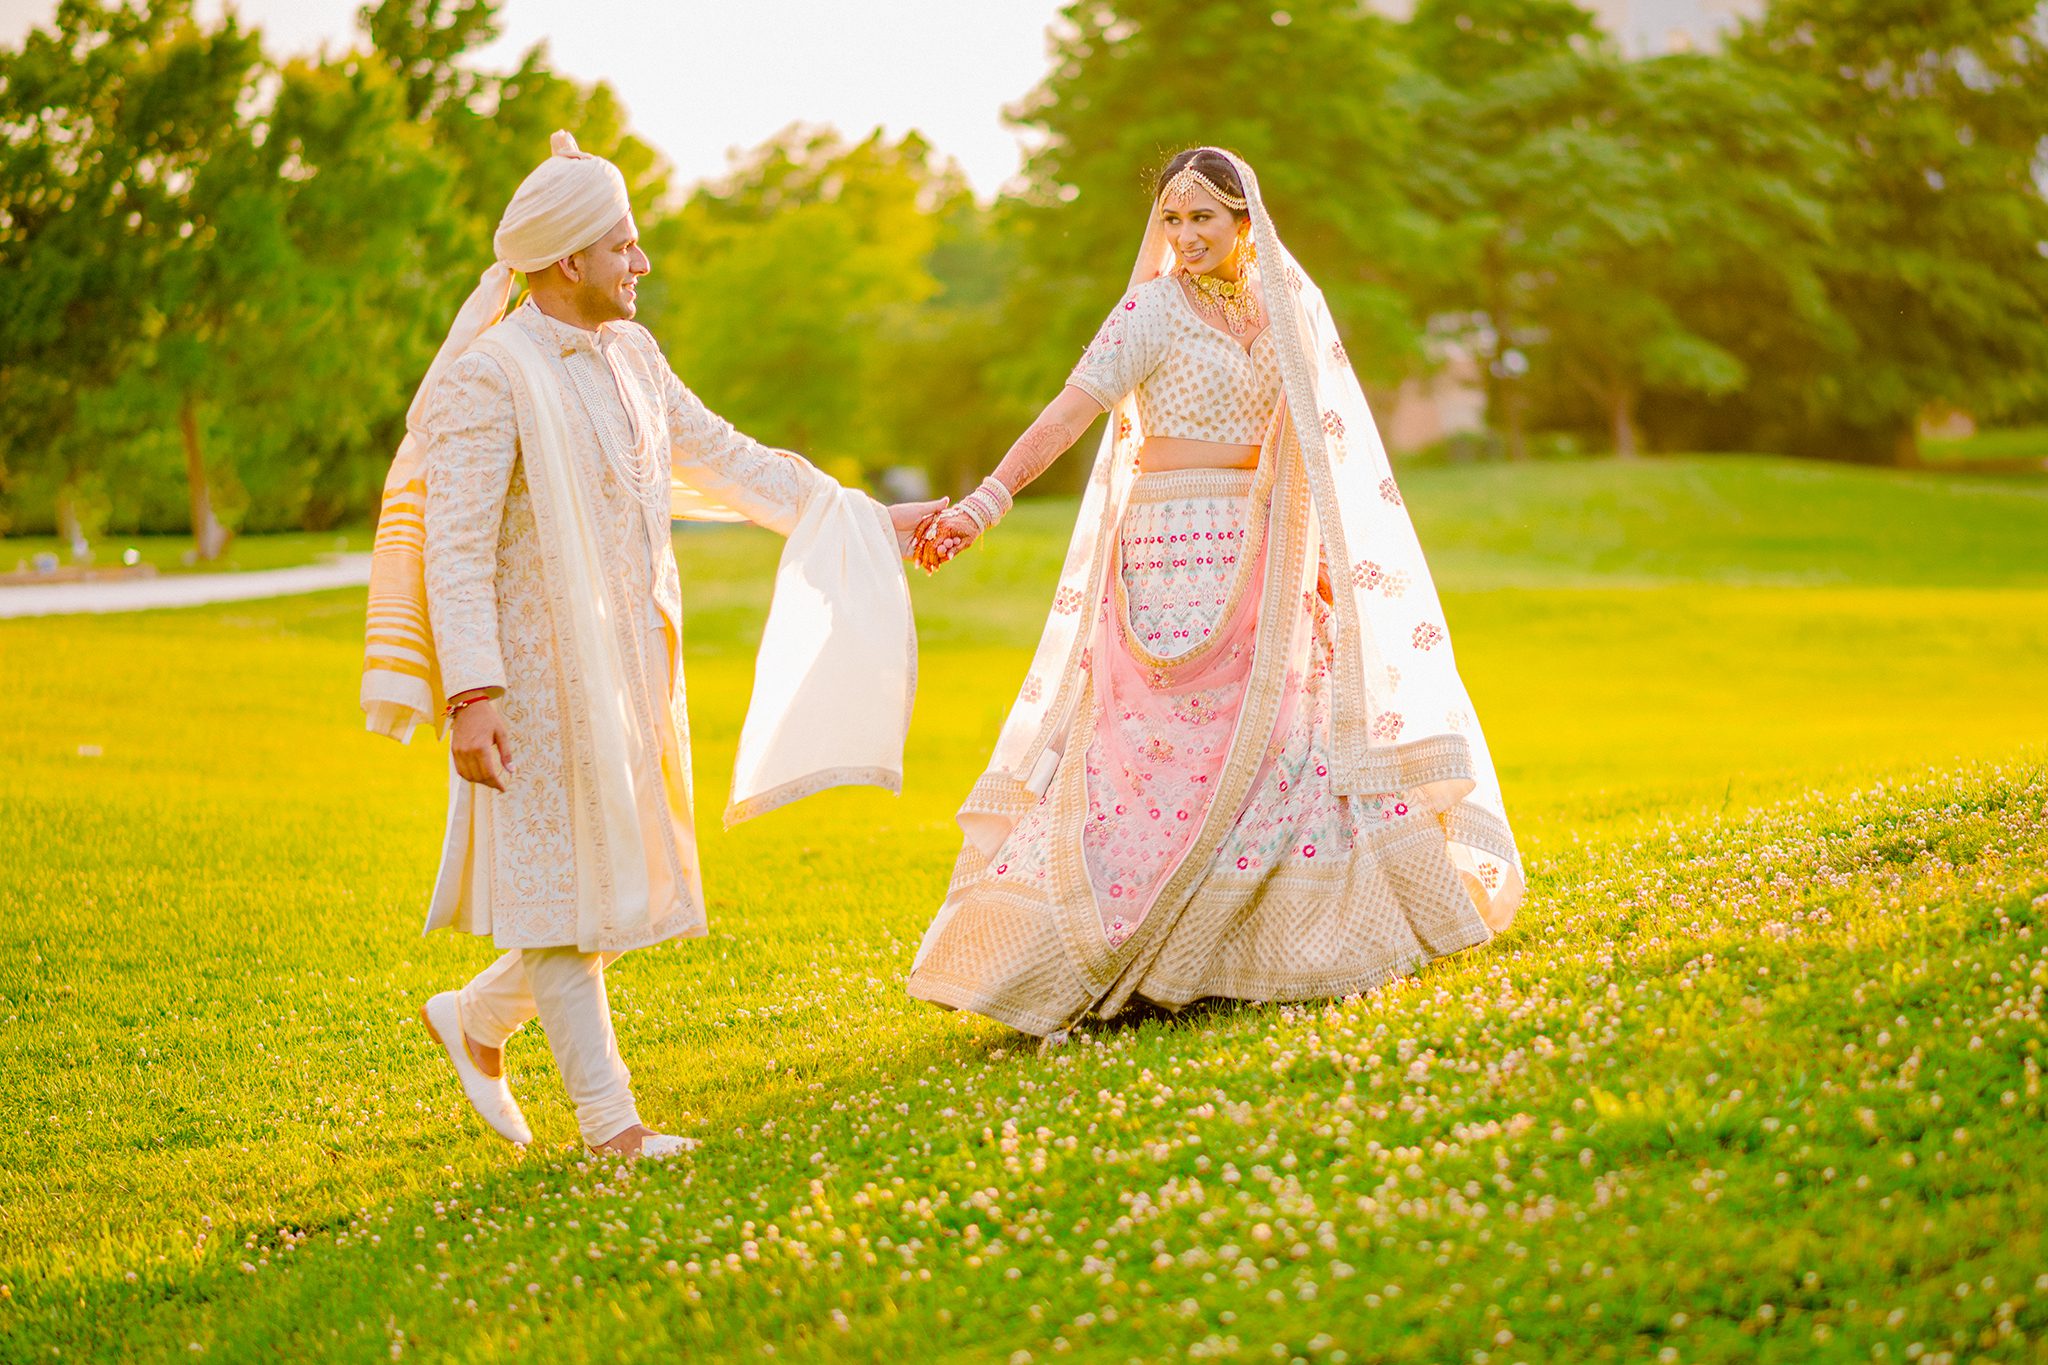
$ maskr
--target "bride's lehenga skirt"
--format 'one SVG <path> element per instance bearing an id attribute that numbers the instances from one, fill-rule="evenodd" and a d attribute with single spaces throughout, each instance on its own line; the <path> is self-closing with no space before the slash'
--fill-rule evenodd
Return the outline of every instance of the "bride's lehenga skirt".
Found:
<path id="1" fill-rule="evenodd" d="M 1171 1008 L 1212 997 L 1275 1001 L 1331 997 L 1365 990 L 1492 936 L 1447 852 L 1444 823 L 1399 792 L 1349 797 L 1334 793 L 1329 776 L 1329 618 L 1313 595 L 1298 605 L 1309 640 L 1305 666 L 1288 671 L 1270 734 L 1237 736 L 1252 664 L 1265 546 L 1253 471 L 1196 470 L 1140 475 L 1121 525 L 1115 584 L 1088 666 L 1094 687 L 1079 709 L 1059 777 L 988 860 L 969 845 L 907 983 L 916 998 L 976 1011 L 1041 1036 L 1140 998 Z M 1236 814 L 1212 849 L 1194 847 L 1233 743 L 1265 743 L 1265 755 Z M 1183 909 L 1154 903 L 1186 860 L 1200 867 Z M 1169 916 L 1163 938 L 1138 934 L 1155 909 Z"/>

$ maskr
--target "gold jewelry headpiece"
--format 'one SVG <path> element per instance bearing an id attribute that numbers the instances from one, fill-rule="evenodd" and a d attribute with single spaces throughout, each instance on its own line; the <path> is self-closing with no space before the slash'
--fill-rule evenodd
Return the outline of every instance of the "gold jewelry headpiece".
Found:
<path id="1" fill-rule="evenodd" d="M 1229 193 L 1200 171 L 1192 160 L 1170 179 L 1161 195 L 1161 202 L 1174 205 L 1182 204 L 1189 195 L 1198 190 L 1205 191 L 1219 202 L 1234 210 L 1245 211 L 1248 202 L 1245 197 Z"/>

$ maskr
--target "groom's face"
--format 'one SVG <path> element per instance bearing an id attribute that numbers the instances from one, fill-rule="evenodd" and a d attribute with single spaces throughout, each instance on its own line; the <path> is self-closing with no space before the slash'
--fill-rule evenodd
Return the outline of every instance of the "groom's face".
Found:
<path id="1" fill-rule="evenodd" d="M 574 268 L 565 272 L 576 286 L 580 308 L 586 318 L 609 320 L 633 319 L 637 308 L 637 281 L 649 272 L 650 262 L 638 243 L 637 225 L 629 212 L 597 243 L 568 259 Z"/>

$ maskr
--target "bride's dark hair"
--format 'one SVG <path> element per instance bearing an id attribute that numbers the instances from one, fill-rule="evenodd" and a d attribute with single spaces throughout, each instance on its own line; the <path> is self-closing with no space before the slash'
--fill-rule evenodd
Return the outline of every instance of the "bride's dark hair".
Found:
<path id="1" fill-rule="evenodd" d="M 1155 200 L 1162 194 L 1174 176 L 1191 164 L 1203 176 L 1234 197 L 1245 198 L 1245 193 L 1232 161 L 1216 148 L 1201 147 L 1184 150 L 1176 154 L 1160 172 L 1155 185 Z M 1247 216 L 1246 210 L 1232 209 L 1233 219 L 1240 220 Z"/>

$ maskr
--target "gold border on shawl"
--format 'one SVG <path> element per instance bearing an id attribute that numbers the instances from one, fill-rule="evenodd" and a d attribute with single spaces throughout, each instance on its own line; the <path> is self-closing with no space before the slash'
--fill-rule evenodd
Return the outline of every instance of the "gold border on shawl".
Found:
<path id="1" fill-rule="evenodd" d="M 1274 309 L 1274 289 L 1266 289 L 1269 330 L 1275 330 L 1286 406 L 1292 415 L 1320 535 L 1338 572 L 1350 563 L 1320 413 L 1314 410 L 1313 389 L 1304 344 L 1310 321 L 1299 290 L 1288 283 L 1280 292 L 1285 306 Z M 1343 794 L 1355 794 L 1367 744 L 1372 699 L 1366 685 L 1365 650 L 1371 647 L 1359 617 L 1355 592 L 1340 592 L 1332 605 L 1339 625 L 1331 675 L 1341 694 L 1331 711 L 1332 776 Z M 1286 270 L 1289 258 L 1282 252 L 1270 214 L 1266 211 L 1254 171 L 1239 158 L 1231 157 L 1248 197 L 1259 256 L 1272 269 Z"/>
<path id="2" fill-rule="evenodd" d="M 1110 415 L 1111 428 L 1104 438 L 1110 449 L 1099 458 L 1111 472 L 1104 495 L 1104 511 L 1090 565 L 1086 592 L 1079 610 L 1075 631 L 1067 646 L 1054 695 L 1036 734 L 1023 752 L 1020 768 L 1025 776 L 1059 736 L 1070 728 L 1072 712 L 1084 671 L 1076 666 L 1078 654 L 1092 633 L 1086 626 L 1101 603 L 1109 560 L 1114 547 L 1104 543 L 1115 534 L 1121 522 L 1123 503 L 1115 476 L 1116 446 L 1115 426 L 1125 405 L 1133 401 L 1126 397 Z M 1122 491 L 1127 496 L 1128 480 Z"/>
<path id="3" fill-rule="evenodd" d="M 1021 782 L 1006 774 L 985 773 L 973 786 L 959 808 L 961 813 L 983 814 L 1007 818 L 1019 817 L 1037 803 L 1040 798 Z"/>
<path id="4" fill-rule="evenodd" d="M 724 823 L 728 828 L 806 797 L 837 786 L 862 785 L 877 787 L 893 795 L 901 795 L 902 779 L 900 774 L 880 766 L 855 766 L 823 770 L 789 782 L 743 801 L 730 804 L 725 814 Z"/>
<path id="5" fill-rule="evenodd" d="M 1446 813 L 1445 828 L 1448 840 L 1491 854 L 1520 871 L 1519 855 L 1508 824 L 1491 812 L 1463 800 Z"/>

